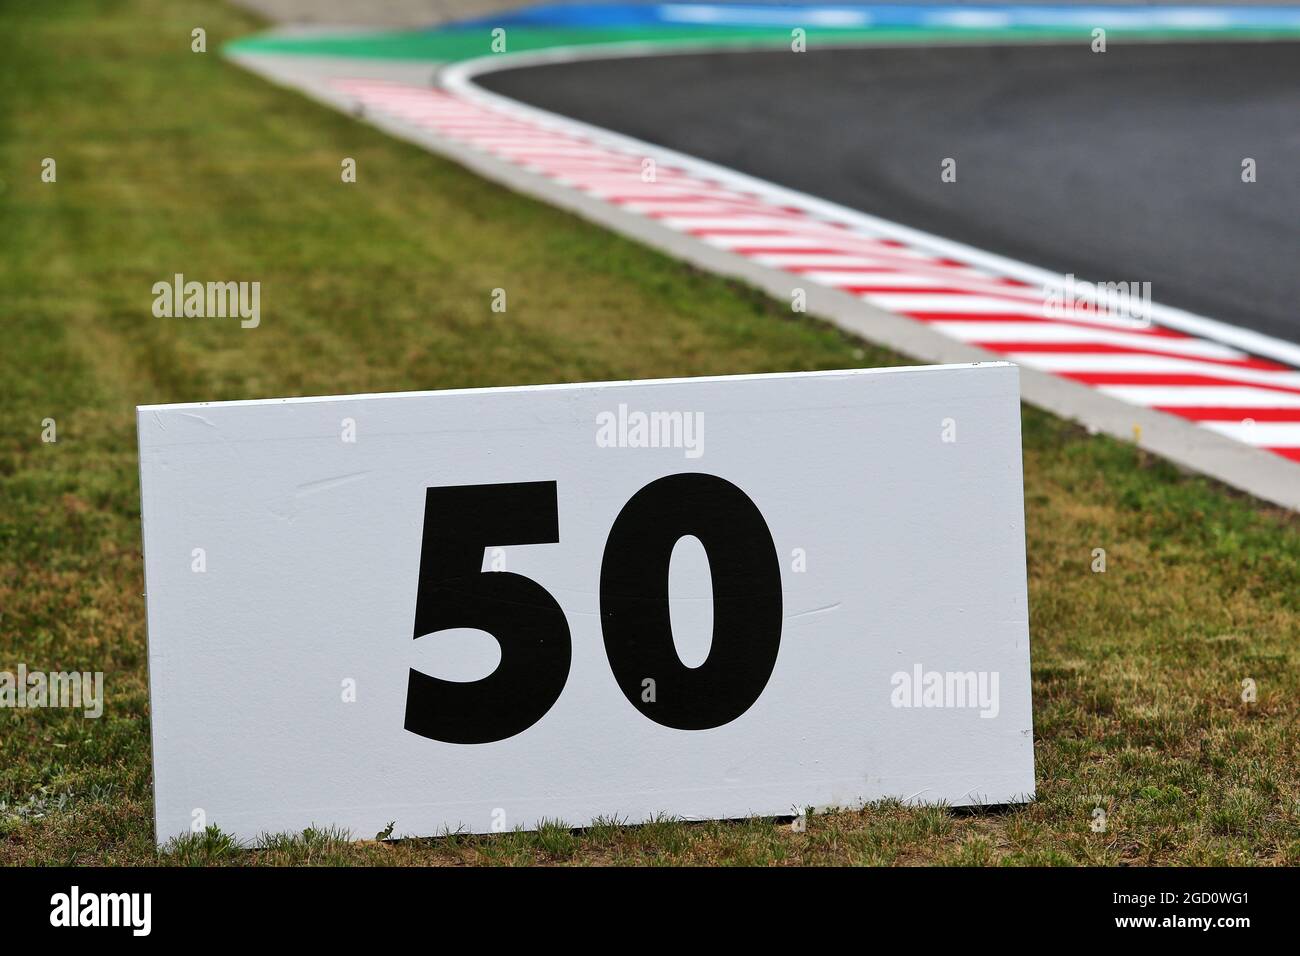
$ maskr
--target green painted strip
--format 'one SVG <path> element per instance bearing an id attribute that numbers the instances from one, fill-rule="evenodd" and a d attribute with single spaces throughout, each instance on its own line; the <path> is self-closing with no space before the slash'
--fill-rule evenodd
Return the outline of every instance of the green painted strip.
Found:
<path id="1" fill-rule="evenodd" d="M 452 62 L 491 54 L 489 29 L 477 30 L 407 31 L 304 37 L 283 37 L 270 32 L 226 43 L 224 50 L 239 53 L 267 53 L 397 60 L 423 60 Z M 623 43 L 661 43 L 665 45 L 750 45 L 758 43 L 782 47 L 790 42 L 790 32 L 782 28 L 742 29 L 691 25 L 687 27 L 585 30 L 511 27 L 508 33 L 508 50 L 512 53 L 534 51 L 557 47 Z M 856 43 L 885 44 L 1042 42 L 1048 40 L 1089 42 L 1090 30 L 1018 27 L 999 29 L 941 29 L 881 28 L 862 30 L 808 30 L 808 44 L 813 48 L 819 43 L 842 45 Z M 1181 41 L 1236 39 L 1300 39 L 1300 30 L 1128 30 L 1111 28 L 1108 36 L 1144 40 Z"/>

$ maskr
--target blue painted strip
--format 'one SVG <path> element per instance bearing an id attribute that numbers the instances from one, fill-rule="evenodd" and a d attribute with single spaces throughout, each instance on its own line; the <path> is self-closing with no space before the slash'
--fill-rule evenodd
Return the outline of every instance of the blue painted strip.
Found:
<path id="1" fill-rule="evenodd" d="M 1172 30 L 1300 29 L 1300 7 L 1159 6 L 939 5 L 784 3 L 691 3 L 620 2 L 541 6 L 458 22 L 442 29 L 477 28 L 485 25 L 584 28 L 608 28 L 659 25 L 689 25 L 747 27 L 815 27 L 823 29 L 865 29 L 873 27 L 896 27 L 960 29 L 1043 28 L 1090 28 Z"/>

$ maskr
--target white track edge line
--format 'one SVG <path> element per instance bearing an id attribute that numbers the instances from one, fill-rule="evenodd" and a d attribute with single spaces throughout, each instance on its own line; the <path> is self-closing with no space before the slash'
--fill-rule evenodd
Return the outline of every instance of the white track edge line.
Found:
<path id="1" fill-rule="evenodd" d="M 598 143 L 682 167 L 688 172 L 716 180 L 729 187 L 756 193 L 779 205 L 796 205 L 833 221 L 868 230 L 919 247 L 943 257 L 963 260 L 1046 289 L 1065 289 L 1067 278 L 1056 272 L 987 251 L 869 214 L 694 157 L 520 102 L 482 88 L 473 79 L 488 73 L 549 63 L 697 52 L 701 53 L 737 51 L 738 45 L 696 45 L 663 49 L 651 43 L 634 42 L 553 48 L 514 54 L 495 54 L 446 65 L 436 75 L 443 88 L 502 111 L 529 116 L 542 124 L 591 139 Z M 1295 367 L 1300 367 L 1300 345 L 1171 306 L 1151 302 L 1151 317 L 1157 324 L 1210 339 Z M 1099 297 L 1077 282 L 1071 290 L 1075 296 L 1095 303 Z"/>

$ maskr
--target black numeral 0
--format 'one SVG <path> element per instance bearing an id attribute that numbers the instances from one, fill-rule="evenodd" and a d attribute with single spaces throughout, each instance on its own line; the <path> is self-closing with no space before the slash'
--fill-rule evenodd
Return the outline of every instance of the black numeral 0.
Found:
<path id="1" fill-rule="evenodd" d="M 618 515 L 606 543 L 600 579 L 601 622 L 609 664 L 624 695 L 642 714 L 667 727 L 694 730 L 716 727 L 738 718 L 758 699 L 775 666 L 782 630 L 782 595 L 779 563 L 771 534 L 759 510 L 741 489 L 719 477 L 703 474 L 678 474 L 654 481 L 633 496 Z M 672 637 L 668 591 L 670 558 L 678 540 L 687 535 L 697 536 L 709 556 L 714 604 L 713 637 L 708 656 L 698 668 L 687 668 L 678 657 Z M 654 681 L 654 702 L 642 701 L 646 679 Z"/>
<path id="2" fill-rule="evenodd" d="M 501 645 L 500 665 L 490 676 L 474 682 L 451 682 L 410 669 L 404 725 L 408 731 L 440 741 L 464 744 L 493 742 L 518 734 L 539 720 L 557 700 L 567 679 L 571 658 L 570 632 L 561 607 L 547 591 L 531 579 L 511 572 L 481 572 L 487 546 L 553 543 L 559 541 L 557 490 L 555 481 L 427 488 L 414 629 L 414 638 L 457 627 L 481 629 L 493 635 Z"/>

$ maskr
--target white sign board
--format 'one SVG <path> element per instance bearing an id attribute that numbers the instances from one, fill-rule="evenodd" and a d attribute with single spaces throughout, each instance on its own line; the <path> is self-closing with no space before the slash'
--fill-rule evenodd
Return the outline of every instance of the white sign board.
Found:
<path id="1" fill-rule="evenodd" d="M 367 839 L 395 820 L 394 835 L 532 828 L 545 818 L 580 827 L 603 815 L 637 822 L 659 813 L 690 819 L 790 814 L 796 806 L 851 806 L 884 796 L 957 805 L 1027 800 L 1034 788 L 1017 368 L 991 364 L 140 407 L 139 418 L 157 829 L 159 841 L 209 823 L 242 838 L 332 824 Z"/>

